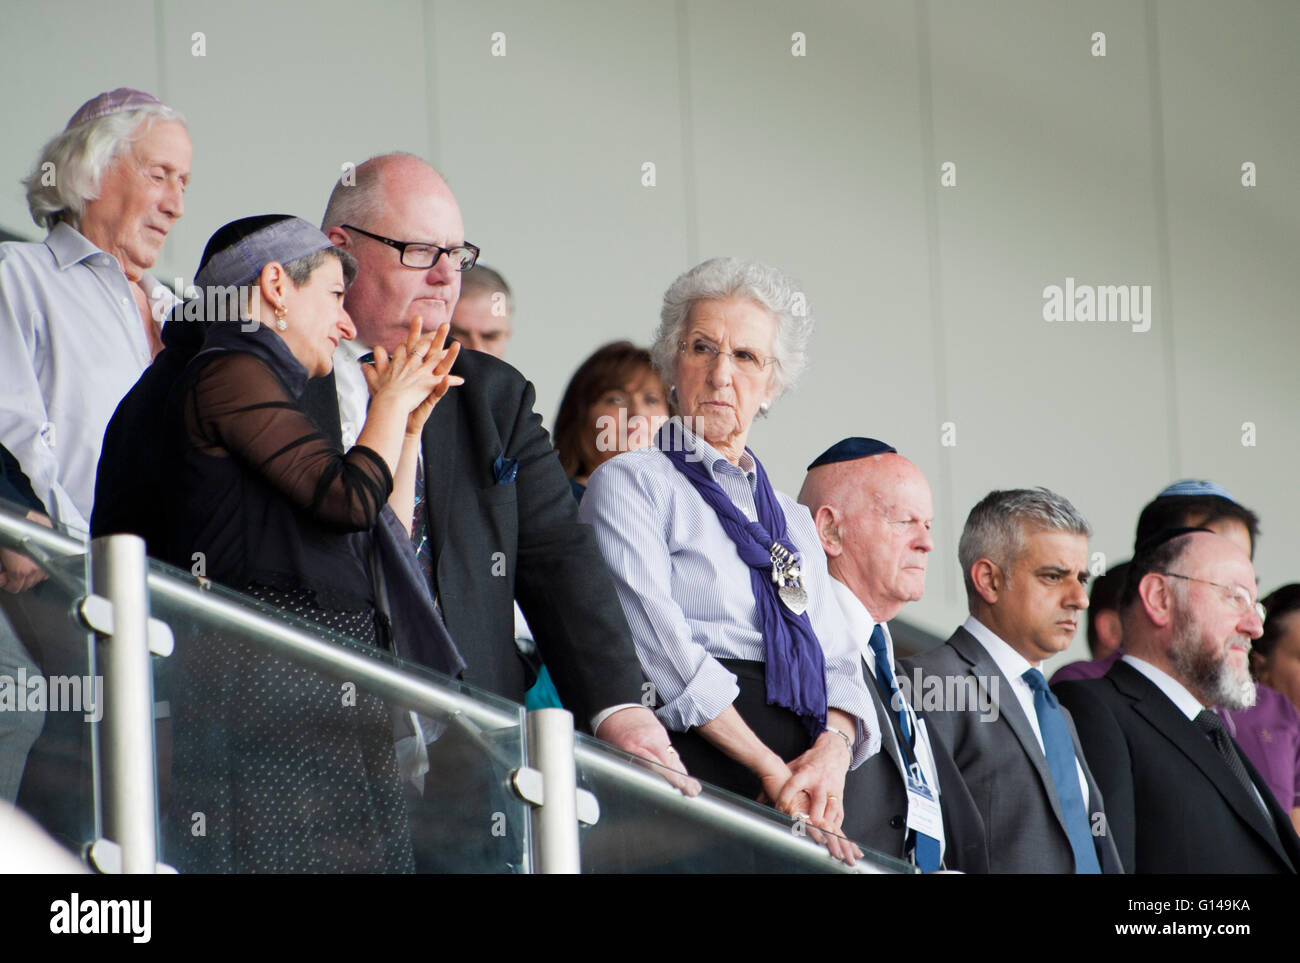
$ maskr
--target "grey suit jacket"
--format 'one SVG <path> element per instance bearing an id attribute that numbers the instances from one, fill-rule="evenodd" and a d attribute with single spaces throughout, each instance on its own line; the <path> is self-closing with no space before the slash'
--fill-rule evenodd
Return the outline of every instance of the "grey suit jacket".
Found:
<path id="1" fill-rule="evenodd" d="M 1073 873 L 1074 861 L 1061 809 L 1046 758 L 1011 686 L 983 645 L 960 626 L 945 644 L 901 663 L 913 686 L 912 698 L 950 753 L 983 819 L 991 873 Z M 1105 873 L 1124 872 L 1105 815 L 1102 795 L 1087 765 L 1070 714 L 1063 709 L 1089 791 L 1089 815 L 1100 866 Z M 932 707 L 936 683 L 946 695 L 937 708 Z M 921 689 L 915 687 L 920 672 Z"/>

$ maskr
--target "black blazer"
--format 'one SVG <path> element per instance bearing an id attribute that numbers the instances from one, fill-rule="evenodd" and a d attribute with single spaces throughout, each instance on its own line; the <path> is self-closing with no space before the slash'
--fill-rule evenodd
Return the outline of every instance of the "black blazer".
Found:
<path id="1" fill-rule="evenodd" d="M 590 528 L 580 523 L 570 486 L 534 406 L 535 388 L 512 366 L 483 353 L 463 349 L 452 370 L 466 382 L 450 390 L 431 414 L 423 433 L 428 526 L 434 561 L 435 588 L 450 634 L 468 664 L 465 681 L 522 703 L 530 676 L 514 642 L 513 600 L 518 600 L 565 707 L 574 713 L 576 726 L 586 729 L 593 714 L 619 703 L 641 703 L 643 678 L 630 633 L 605 563 Z M 338 414 L 333 376 L 313 380 L 302 403 L 323 427 L 337 434 Z M 518 469 L 512 480 L 498 483 L 498 471 L 509 476 L 511 463 Z"/>
<path id="2" fill-rule="evenodd" d="M 907 794 L 903 772 L 905 766 L 900 749 L 901 733 L 896 714 L 885 703 L 864 658 L 861 664 L 866 685 L 871 694 L 878 718 L 890 728 L 882 736 L 882 751 L 867 759 L 852 775 L 855 791 L 869 799 L 868 818 L 853 838 L 862 845 L 896 858 L 907 860 L 906 839 Z M 944 867 L 968 873 L 989 873 L 989 861 L 983 822 L 970 794 L 938 731 L 927 719 L 926 723 L 938 778 L 945 839 Z M 917 712 L 918 718 L 926 720 L 925 714 Z"/>
<path id="3" fill-rule="evenodd" d="M 923 705 L 929 727 L 949 750 L 983 821 L 991 873 L 1073 873 L 1073 854 L 1047 760 L 1009 683 L 981 643 L 960 626 L 945 644 L 902 662 L 914 705 Z M 1109 806 L 1092 775 L 1067 710 L 1065 715 L 1089 791 L 1089 817 L 1100 867 L 1105 874 L 1125 872 L 1112 835 L 1107 831 Z M 987 718 L 968 698 L 978 692 L 990 707 Z M 946 693 L 939 710 L 930 708 L 934 692 Z M 955 704 L 958 692 L 967 704 Z M 946 694 L 954 694 L 950 705 Z"/>
<path id="4" fill-rule="evenodd" d="M 1251 763 L 1242 754 L 1242 761 L 1269 810 L 1276 834 L 1270 832 L 1263 814 L 1203 732 L 1152 682 L 1127 663 L 1119 660 L 1102 679 L 1064 682 L 1055 689 L 1061 702 L 1070 706 L 1086 751 L 1106 796 L 1108 815 L 1124 864 L 1139 873 L 1295 873 L 1300 865 L 1300 844 L 1291 822 Z"/>

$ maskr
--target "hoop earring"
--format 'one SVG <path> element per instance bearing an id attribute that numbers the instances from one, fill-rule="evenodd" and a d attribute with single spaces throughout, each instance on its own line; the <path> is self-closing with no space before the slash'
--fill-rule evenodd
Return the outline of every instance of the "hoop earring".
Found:
<path id="1" fill-rule="evenodd" d="M 287 312 L 283 305 L 277 305 L 275 309 L 276 327 L 279 331 L 285 331 L 288 326 L 285 319 Z"/>

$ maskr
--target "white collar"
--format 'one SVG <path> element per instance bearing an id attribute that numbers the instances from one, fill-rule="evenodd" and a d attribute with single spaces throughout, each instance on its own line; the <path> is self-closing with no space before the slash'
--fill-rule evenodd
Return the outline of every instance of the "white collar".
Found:
<path id="1" fill-rule="evenodd" d="M 671 419 L 680 432 L 683 443 L 687 451 L 696 452 L 698 459 L 705 467 L 712 479 L 717 482 L 717 470 L 741 470 L 753 486 L 756 481 L 756 462 L 747 449 L 742 453 L 738 465 L 732 463 L 717 449 L 704 439 L 695 434 L 685 423 L 681 416 Z"/>
<path id="2" fill-rule="evenodd" d="M 1034 666 L 1022 655 L 972 615 L 967 618 L 963 626 L 986 650 L 1004 676 L 1014 684 L 1017 680 L 1023 681 L 1023 674 Z"/>
<path id="3" fill-rule="evenodd" d="M 832 590 L 848 625 L 853 639 L 874 673 L 875 669 L 875 658 L 869 644 L 870 637 L 876 625 L 880 624 L 886 640 L 886 652 L 892 666 L 894 658 L 892 639 L 886 623 L 876 621 L 862 601 L 839 579 L 831 577 Z"/>
<path id="4" fill-rule="evenodd" d="M 1126 653 L 1121 658 L 1153 683 L 1190 720 L 1194 720 L 1206 707 L 1177 680 L 1159 668 L 1135 656 Z"/>

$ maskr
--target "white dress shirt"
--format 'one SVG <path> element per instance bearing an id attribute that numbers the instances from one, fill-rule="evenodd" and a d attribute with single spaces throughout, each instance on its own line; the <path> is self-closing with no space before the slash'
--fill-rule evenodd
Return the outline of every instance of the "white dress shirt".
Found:
<path id="1" fill-rule="evenodd" d="M 1205 706 L 1178 681 L 1157 667 L 1135 656 L 1125 653 L 1121 659 L 1127 663 L 1153 683 L 1193 723 Z"/>
<path id="2" fill-rule="evenodd" d="M 117 260 L 99 249 L 66 223 L 57 224 L 42 243 L 0 243 L 0 441 L 15 455 L 53 520 L 71 529 L 88 532 L 98 463 L 105 429 L 117 406 L 153 359 L 141 315 L 130 285 Z M 156 317 L 162 317 L 178 299 L 147 273 L 140 278 Z"/>
<path id="3" fill-rule="evenodd" d="M 580 507 L 581 520 L 594 526 L 596 537 L 609 568 L 644 670 L 662 703 L 657 713 L 667 728 L 682 732 L 712 720 L 734 702 L 739 690 L 736 677 L 718 662 L 718 658 L 765 662 L 765 648 L 749 571 L 714 512 L 664 454 L 654 447 L 620 454 L 595 469 Z M 880 749 L 881 728 L 860 670 L 858 649 L 833 598 L 824 554 L 807 508 L 778 491 L 775 495 L 786 517 L 788 536 L 798 551 L 811 624 L 823 650 L 826 665 L 828 706 L 850 713 L 859 723 L 852 765 L 856 766 Z M 710 475 L 748 519 L 756 519 L 754 492 L 757 478 L 753 460 L 747 454 L 738 468 L 705 442 L 686 434 Z"/>
<path id="4" fill-rule="evenodd" d="M 891 669 L 895 668 L 895 652 L 888 623 L 877 622 L 859 598 L 844 584 L 832 576 L 831 583 L 833 593 L 868 670 L 878 679 L 875 655 L 870 646 L 870 639 L 875 626 L 880 624 L 885 639 L 886 653 Z M 935 798 L 941 800 L 940 785 L 927 726 L 917 716 L 905 693 L 900 689 L 914 735 L 913 754 L 922 771 L 927 785 L 933 792 Z M 897 746 L 894 726 L 881 719 L 882 738 Z M 906 780 L 907 774 L 905 770 L 907 755 L 899 746 L 899 758 L 903 760 L 899 775 Z M 946 846 L 941 823 L 937 828 L 941 858 Z M 886 700 L 886 711 L 893 711 Z"/>
<path id="5" fill-rule="evenodd" d="M 1039 745 L 1045 756 L 1045 750 L 1034 701 L 1034 692 L 1022 676 L 1029 668 L 1036 668 L 1018 652 L 971 615 L 962 626 L 977 639 L 993 659 L 1001 673 L 1009 680 L 1012 690 L 1027 718 Z M 1086 810 L 1090 810 L 1090 796 L 1084 772 L 1076 754 L 1076 768 Z"/>

